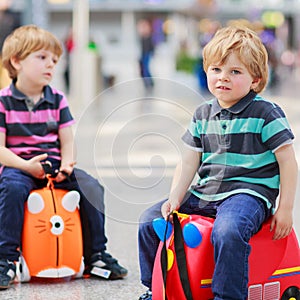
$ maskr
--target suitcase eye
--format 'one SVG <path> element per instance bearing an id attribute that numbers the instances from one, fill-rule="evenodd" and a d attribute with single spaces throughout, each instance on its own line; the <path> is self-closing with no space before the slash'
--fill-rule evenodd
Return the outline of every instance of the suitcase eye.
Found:
<path id="1" fill-rule="evenodd" d="M 50 218 L 51 225 L 52 223 L 51 233 L 55 235 L 59 235 L 63 233 L 64 229 L 64 223 L 63 219 L 59 216 L 57 215 L 55 215 Z"/>

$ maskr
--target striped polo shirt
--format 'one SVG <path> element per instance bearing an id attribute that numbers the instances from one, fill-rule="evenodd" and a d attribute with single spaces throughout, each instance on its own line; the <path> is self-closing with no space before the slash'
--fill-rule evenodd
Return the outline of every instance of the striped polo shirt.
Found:
<path id="1" fill-rule="evenodd" d="M 279 191 L 279 167 L 274 152 L 279 147 L 287 143 L 291 143 L 294 137 L 283 111 L 277 104 L 267 101 L 252 91 L 231 108 L 223 109 L 215 98 L 204 103 L 197 108 L 190 123 L 189 127 L 182 138 L 186 145 L 197 151 L 202 153 L 202 159 L 198 168 L 199 179 L 197 183 L 191 187 L 191 192 L 201 199 L 208 201 L 215 201 L 222 200 L 234 194 L 244 193 L 256 196 L 264 200 L 268 208 L 274 208 Z"/>
<path id="2" fill-rule="evenodd" d="M 60 143 L 58 135 L 59 129 L 73 125 L 74 121 L 68 106 L 67 100 L 63 94 L 49 86 L 44 86 L 43 95 L 39 101 L 35 104 L 16 88 L 14 82 L 10 86 L 0 91 L 0 131 L 6 134 L 6 147 L 19 156 L 25 159 L 29 159 L 40 154 L 47 153 L 49 158 L 60 160 Z"/>

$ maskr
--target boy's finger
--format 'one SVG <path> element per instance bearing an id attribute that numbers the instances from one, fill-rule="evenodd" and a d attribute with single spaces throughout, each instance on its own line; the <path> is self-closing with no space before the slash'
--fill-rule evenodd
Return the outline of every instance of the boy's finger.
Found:
<path id="1" fill-rule="evenodd" d="M 274 229 L 275 225 L 275 221 L 274 218 L 271 222 L 270 227 L 270 228 L 271 233 Z"/>

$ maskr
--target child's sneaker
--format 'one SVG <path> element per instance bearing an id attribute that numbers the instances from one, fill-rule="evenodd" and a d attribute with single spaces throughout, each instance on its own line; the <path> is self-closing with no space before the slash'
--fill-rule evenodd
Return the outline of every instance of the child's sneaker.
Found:
<path id="1" fill-rule="evenodd" d="M 152 300 L 152 294 L 151 290 L 148 289 L 148 290 L 139 297 L 139 300 Z"/>
<path id="2" fill-rule="evenodd" d="M 98 276 L 108 279 L 118 279 L 122 278 L 126 276 L 128 272 L 125 268 L 119 265 L 117 259 L 113 258 L 110 254 L 104 251 L 101 251 L 101 252 L 93 254 L 91 257 L 90 262 L 90 268 L 89 273 Z"/>
<path id="3" fill-rule="evenodd" d="M 7 289 L 10 285 L 14 279 L 16 274 L 16 267 L 14 263 L 4 259 L 0 259 L 0 289 Z"/>

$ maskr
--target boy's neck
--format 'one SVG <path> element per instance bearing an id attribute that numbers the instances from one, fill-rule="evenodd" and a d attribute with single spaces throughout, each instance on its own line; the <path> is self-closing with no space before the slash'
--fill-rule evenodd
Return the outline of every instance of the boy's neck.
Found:
<path id="1" fill-rule="evenodd" d="M 43 97 L 43 92 L 40 93 L 40 94 L 33 96 L 28 96 L 29 99 L 33 101 L 34 105 L 35 104 Z"/>
<path id="2" fill-rule="evenodd" d="M 43 88 L 37 87 L 39 88 L 27 88 L 23 86 L 22 86 L 16 82 L 16 88 L 30 99 L 34 102 L 32 103 L 36 103 L 42 98 L 43 94 Z"/>

